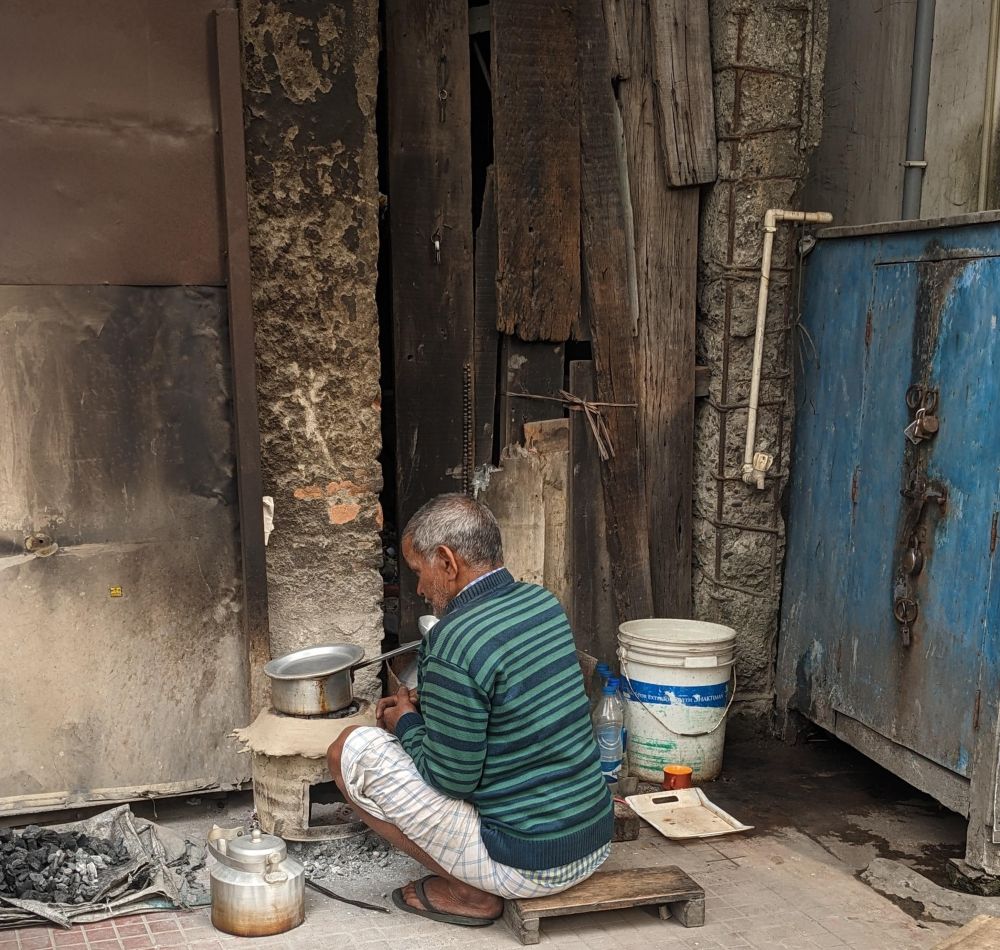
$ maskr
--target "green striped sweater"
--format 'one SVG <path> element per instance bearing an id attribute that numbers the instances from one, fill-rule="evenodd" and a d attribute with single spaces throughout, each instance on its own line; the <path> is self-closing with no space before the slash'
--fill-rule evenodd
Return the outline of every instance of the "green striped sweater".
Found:
<path id="1" fill-rule="evenodd" d="M 420 714 L 408 713 L 399 720 L 395 732 L 427 782 L 446 795 L 473 803 L 481 815 L 483 844 L 494 861 L 523 870 L 541 870 L 569 864 L 604 847 L 612 838 L 613 812 L 589 718 L 589 707 L 567 617 L 555 597 L 542 587 L 516 582 L 507 570 L 500 570 L 477 581 L 457 596 L 421 646 L 419 664 Z"/>

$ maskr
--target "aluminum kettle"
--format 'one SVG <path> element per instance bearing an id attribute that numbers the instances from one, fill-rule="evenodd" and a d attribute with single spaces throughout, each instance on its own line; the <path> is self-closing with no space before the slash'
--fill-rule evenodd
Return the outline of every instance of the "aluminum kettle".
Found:
<path id="1" fill-rule="evenodd" d="M 223 829 L 215 825 L 208 837 L 208 850 L 217 862 L 210 871 L 211 921 L 217 930 L 240 937 L 252 937 L 280 934 L 299 926 L 305 920 L 305 872 L 303 866 L 288 856 L 286 844 L 280 837 L 263 833 L 256 828 L 247 836 L 239 829 Z"/>

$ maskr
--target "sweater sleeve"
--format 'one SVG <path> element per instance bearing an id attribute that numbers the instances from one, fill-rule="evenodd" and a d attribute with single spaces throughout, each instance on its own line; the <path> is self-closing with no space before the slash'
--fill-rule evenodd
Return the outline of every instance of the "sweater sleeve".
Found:
<path id="1" fill-rule="evenodd" d="M 396 734 L 406 751 L 414 761 L 422 777 L 433 787 L 452 798 L 469 798 L 479 785 L 486 756 L 488 723 L 490 710 L 489 697 L 466 671 L 452 664 L 434 657 L 428 657 L 422 672 L 420 691 L 420 713 L 408 713 L 396 724 Z"/>

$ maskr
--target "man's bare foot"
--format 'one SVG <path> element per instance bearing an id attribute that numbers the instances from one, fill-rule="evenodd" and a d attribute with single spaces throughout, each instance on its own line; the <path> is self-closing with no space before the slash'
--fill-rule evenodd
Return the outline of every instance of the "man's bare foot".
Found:
<path id="1" fill-rule="evenodd" d="M 491 920 L 499 918 L 503 911 L 503 899 L 467 885 L 451 882 L 436 876 L 432 876 L 424 881 L 424 892 L 434 911 L 480 919 Z M 402 889 L 403 897 L 408 905 L 418 910 L 426 910 L 416 892 L 415 886 L 412 882 Z"/>

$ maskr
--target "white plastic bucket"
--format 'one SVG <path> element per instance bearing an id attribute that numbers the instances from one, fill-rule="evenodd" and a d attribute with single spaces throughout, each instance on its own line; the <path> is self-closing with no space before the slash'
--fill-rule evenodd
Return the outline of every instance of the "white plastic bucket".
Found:
<path id="1" fill-rule="evenodd" d="M 650 619 L 625 622 L 619 628 L 619 654 L 626 704 L 629 773 L 646 781 L 663 781 L 663 766 L 674 763 L 691 766 L 696 780 L 714 780 L 721 771 L 726 717 L 735 693 L 734 663 L 736 631 L 726 626 L 693 620 Z"/>

